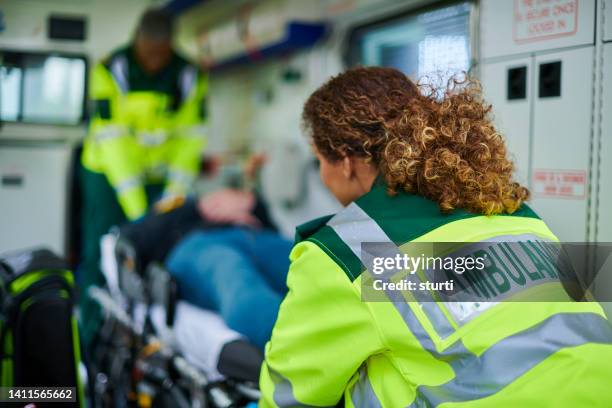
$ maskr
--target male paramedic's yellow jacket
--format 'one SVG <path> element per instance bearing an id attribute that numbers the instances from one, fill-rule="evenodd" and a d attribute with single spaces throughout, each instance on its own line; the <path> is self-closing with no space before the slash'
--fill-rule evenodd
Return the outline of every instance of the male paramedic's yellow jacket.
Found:
<path id="1" fill-rule="evenodd" d="M 94 109 L 90 125 L 90 132 L 85 141 L 82 162 L 85 168 L 98 173 L 104 173 L 115 190 L 120 204 L 128 218 L 135 219 L 143 215 L 147 207 L 147 199 L 143 185 L 150 183 L 165 183 L 165 195 L 183 195 L 197 173 L 205 139 L 207 78 L 194 66 L 175 54 L 167 67 L 154 76 L 150 76 L 141 69 L 135 60 L 131 46 L 117 51 L 92 69 L 90 85 L 90 93 Z"/>
<path id="2" fill-rule="evenodd" d="M 260 380 L 262 396 L 259 407 L 336 406 L 339 402 L 348 407 L 404 407 L 421 408 L 444 407 L 496 408 L 537 407 L 610 407 L 612 403 L 612 327 L 598 304 L 582 302 L 511 302 L 506 298 L 510 271 L 525 291 L 558 291 L 560 283 L 549 278 L 553 272 L 540 259 L 543 241 L 557 241 L 544 223 L 526 205 L 511 216 L 481 216 L 460 211 L 443 216 L 435 203 L 418 196 L 401 193 L 394 197 L 387 196 L 384 185 L 376 185 L 371 191 L 336 215 L 312 222 L 298 228 L 296 244 L 290 256 L 292 261 L 287 280 L 289 292 L 282 304 L 266 352 Z M 454 305 L 449 303 L 406 301 L 403 294 L 393 302 L 362 302 L 362 280 L 370 276 L 360 261 L 361 242 L 388 242 L 404 250 L 416 242 L 496 242 L 519 240 L 529 241 L 522 256 L 507 258 L 515 260 L 531 257 L 531 269 L 519 266 L 513 269 L 494 261 L 500 276 L 484 277 L 491 299 L 500 303 Z M 466 315 L 456 306 L 470 306 Z"/>

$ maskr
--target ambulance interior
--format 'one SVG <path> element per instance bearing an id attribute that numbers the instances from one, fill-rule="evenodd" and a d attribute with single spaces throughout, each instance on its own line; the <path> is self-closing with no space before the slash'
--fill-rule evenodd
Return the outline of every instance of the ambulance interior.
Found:
<path id="1" fill-rule="evenodd" d="M 612 242 L 612 11 L 612 0 L 462 0 L 458 1 L 406 0 L 229 0 L 0 0 L 0 253 L 35 247 L 46 247 L 66 258 L 76 271 L 81 247 L 82 216 L 76 170 L 90 117 L 89 82 L 92 67 L 113 50 L 131 40 L 140 15 L 150 7 L 163 7 L 175 16 L 175 44 L 179 52 L 208 74 L 208 129 L 201 173 L 193 186 L 192 195 L 205 195 L 226 186 L 245 186 L 239 181 L 246 162 L 254 155 L 266 155 L 257 180 L 258 190 L 282 236 L 292 240 L 296 226 L 341 208 L 319 179 L 317 163 L 301 125 L 301 111 L 307 97 L 330 77 L 356 65 L 396 67 L 414 80 L 434 80 L 466 71 L 480 80 L 486 100 L 492 104 L 495 120 L 516 164 L 516 179 L 531 190 L 530 204 L 563 242 Z M 612 277 L 602 275 L 592 283 L 594 292 L 612 286 Z"/>

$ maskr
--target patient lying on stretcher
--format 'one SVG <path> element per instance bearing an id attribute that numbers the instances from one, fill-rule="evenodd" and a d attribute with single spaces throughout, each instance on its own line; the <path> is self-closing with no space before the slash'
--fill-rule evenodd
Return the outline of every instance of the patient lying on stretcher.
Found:
<path id="1" fill-rule="evenodd" d="M 140 264 L 144 266 L 154 261 L 163 261 L 178 285 L 179 302 L 173 329 L 178 346 L 193 362 L 211 374 L 216 372 L 215 362 L 219 360 L 219 353 L 229 348 L 223 346 L 239 339 L 247 340 L 261 350 L 270 337 L 280 303 L 286 292 L 286 276 L 289 264 L 288 258 L 292 243 L 278 234 L 261 199 L 252 192 L 227 189 L 211 193 L 197 200 L 188 200 L 179 208 L 163 214 L 149 216 L 140 222 L 122 227 L 120 235 L 130 240 L 137 250 Z M 153 309 L 153 321 L 164 322 L 163 310 Z"/>
<path id="2" fill-rule="evenodd" d="M 289 265 L 289 254 L 292 243 L 279 235 L 266 220 L 261 220 L 251 213 L 255 206 L 255 196 L 247 192 L 224 190 L 203 198 L 198 203 L 199 210 L 203 217 L 211 221 L 232 224 L 221 228 L 198 229 L 190 233 L 173 248 L 166 259 L 166 265 L 178 284 L 180 297 L 195 305 L 219 313 L 229 327 L 244 335 L 262 350 L 270 336 L 280 303 L 286 292 L 286 276 Z"/>

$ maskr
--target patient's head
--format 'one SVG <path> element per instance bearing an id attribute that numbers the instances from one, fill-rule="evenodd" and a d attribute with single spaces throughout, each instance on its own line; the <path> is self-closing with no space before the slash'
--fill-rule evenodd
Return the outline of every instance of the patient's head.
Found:
<path id="1" fill-rule="evenodd" d="M 483 102 L 479 83 L 468 78 L 452 78 L 444 87 L 418 86 L 398 70 L 388 68 L 373 67 L 352 69 L 331 79 L 311 95 L 304 106 L 303 120 L 321 164 L 321 179 L 342 204 L 346 205 L 369 191 L 377 176 L 383 176 L 390 194 L 397 194 L 400 190 L 424 196 L 438 203 L 442 211 L 451 211 L 456 208 L 462 208 L 472 212 L 486 214 L 513 213 L 529 196 L 528 190 L 512 180 L 513 164 L 508 158 L 504 141 L 491 122 L 490 106 Z"/>

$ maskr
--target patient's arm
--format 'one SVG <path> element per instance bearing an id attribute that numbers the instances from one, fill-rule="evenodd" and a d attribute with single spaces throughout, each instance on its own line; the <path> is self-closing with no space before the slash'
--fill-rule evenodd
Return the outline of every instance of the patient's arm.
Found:
<path id="1" fill-rule="evenodd" d="M 198 204 L 198 209 L 200 213 L 206 220 L 217 223 L 221 223 L 240 224 L 255 227 L 259 227 L 261 224 L 260 220 L 254 216 L 252 212 L 256 204 L 256 197 L 252 192 L 233 189 L 224 189 L 206 195 L 199 199 Z"/>

